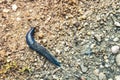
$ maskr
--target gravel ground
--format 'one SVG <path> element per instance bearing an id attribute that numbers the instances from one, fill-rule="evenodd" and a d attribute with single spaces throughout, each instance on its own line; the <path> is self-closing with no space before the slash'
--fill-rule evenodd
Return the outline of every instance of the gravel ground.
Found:
<path id="1" fill-rule="evenodd" d="M 18 0 L 0 0 L 0 80 L 120 80 L 120 0 Z M 31 26 L 35 27 L 35 33 L 34 37 L 36 41 L 46 47 L 61 63 L 61 67 L 57 67 L 44 58 L 43 56 L 39 55 L 34 51 L 30 49 L 26 43 L 25 37 L 27 33 Z"/>

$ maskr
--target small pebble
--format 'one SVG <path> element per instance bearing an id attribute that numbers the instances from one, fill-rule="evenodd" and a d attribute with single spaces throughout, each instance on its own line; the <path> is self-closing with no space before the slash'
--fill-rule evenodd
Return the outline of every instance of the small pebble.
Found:
<path id="1" fill-rule="evenodd" d="M 91 25 L 87 22 L 86 22 L 82 25 L 84 26 L 88 26 Z"/>
<path id="2" fill-rule="evenodd" d="M 83 65 L 81 65 L 81 69 L 83 73 L 86 73 L 88 69 L 88 68 Z"/>
<path id="3" fill-rule="evenodd" d="M 21 21 L 21 19 L 22 18 L 18 17 L 17 16 L 16 21 Z"/>
<path id="4" fill-rule="evenodd" d="M 84 76 L 81 76 L 80 80 L 86 80 Z"/>
<path id="5" fill-rule="evenodd" d="M 38 35 L 41 40 L 44 36 L 44 33 L 43 32 L 39 32 Z"/>
<path id="6" fill-rule="evenodd" d="M 104 68 L 104 67 L 101 63 L 100 68 Z"/>
<path id="7" fill-rule="evenodd" d="M 115 80 L 120 80 L 120 75 L 116 75 L 118 76 L 115 76 Z"/>
<path id="8" fill-rule="evenodd" d="M 6 54 L 5 50 L 0 50 L 0 58 L 7 56 L 6 55 Z"/>
<path id="9" fill-rule="evenodd" d="M 92 49 L 97 45 L 95 44 L 91 44 L 90 47 Z"/>
<path id="10" fill-rule="evenodd" d="M 107 68 L 111 66 L 109 64 L 105 64 L 106 69 Z"/>
<path id="11" fill-rule="evenodd" d="M 39 65 L 37 64 L 39 63 L 34 63 L 35 66 Z"/>
<path id="12" fill-rule="evenodd" d="M 37 78 L 41 75 L 36 74 L 35 77 Z"/>
<path id="13" fill-rule="evenodd" d="M 96 40 L 100 42 L 102 40 L 100 35 L 99 34 L 95 34 L 94 36 L 96 39 Z"/>
<path id="14" fill-rule="evenodd" d="M 56 53 L 60 54 L 62 52 L 60 50 L 56 49 Z"/>
<path id="15" fill-rule="evenodd" d="M 115 20 L 114 25 L 120 27 L 120 23 L 116 21 Z"/>
<path id="16" fill-rule="evenodd" d="M 114 80 L 111 78 L 107 79 L 110 80 Z"/>
<path id="17" fill-rule="evenodd" d="M 76 27 L 79 27 L 80 25 L 80 23 L 79 22 L 75 22 L 73 25 Z"/>
<path id="18" fill-rule="evenodd" d="M 105 74 L 101 72 L 99 75 L 99 80 L 107 80 L 106 77 L 106 75 Z"/>
<path id="19" fill-rule="evenodd" d="M 11 60 L 12 62 L 12 59 L 9 55 L 6 61 L 9 63 Z"/>
<path id="20" fill-rule="evenodd" d="M 24 56 L 21 56 L 20 58 L 21 60 L 25 60 Z"/>
<path id="21" fill-rule="evenodd" d="M 93 73 L 97 76 L 99 75 L 99 69 L 95 69 Z"/>
<path id="22" fill-rule="evenodd" d="M 4 0 L 0 0 L 0 3 L 4 2 Z"/>
<path id="23" fill-rule="evenodd" d="M 107 58 L 108 60 L 108 56 L 104 56 L 105 61 Z"/>
<path id="24" fill-rule="evenodd" d="M 45 43 L 48 41 L 45 39 L 42 40 L 44 44 Z"/>
<path id="25" fill-rule="evenodd" d="M 55 75 L 51 75 L 53 76 L 53 79 L 57 79 L 59 78 Z"/>
<path id="26" fill-rule="evenodd" d="M 78 2 L 78 0 L 70 0 L 74 3 L 77 4 Z"/>
<path id="27" fill-rule="evenodd" d="M 14 4 L 12 6 L 12 10 L 15 11 L 16 11 L 18 7 L 16 6 L 18 5 Z"/>
<path id="28" fill-rule="evenodd" d="M 116 62 L 119 67 L 120 65 L 120 55 L 119 53 L 116 57 Z"/>
<path id="29" fill-rule="evenodd" d="M 105 62 L 108 63 L 109 61 L 109 59 L 105 59 Z"/>
<path id="30" fill-rule="evenodd" d="M 65 51 L 69 51 L 69 47 L 65 47 L 64 50 Z"/>
<path id="31" fill-rule="evenodd" d="M 111 49 L 112 53 L 116 54 L 117 53 L 119 52 L 120 47 L 116 45 L 117 46 L 112 46 Z"/>
<path id="32" fill-rule="evenodd" d="M 13 0 L 7 0 L 8 4 L 9 3 L 13 2 Z M 6 0 L 2 0 L 4 1 Z"/>
<path id="33" fill-rule="evenodd" d="M 9 11 L 9 9 L 3 9 L 3 12 L 8 13 Z"/>
<path id="34" fill-rule="evenodd" d="M 90 55 L 94 54 L 93 53 L 91 48 L 87 48 L 85 52 L 85 54 L 90 56 Z"/>
<path id="35" fill-rule="evenodd" d="M 112 40 L 115 42 L 119 41 L 119 38 L 117 37 Z"/>

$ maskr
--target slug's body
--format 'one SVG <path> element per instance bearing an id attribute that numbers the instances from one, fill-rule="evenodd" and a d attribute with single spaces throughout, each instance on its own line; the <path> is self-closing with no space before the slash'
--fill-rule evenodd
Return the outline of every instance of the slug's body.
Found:
<path id="1" fill-rule="evenodd" d="M 57 61 L 54 56 L 52 56 L 48 50 L 39 44 L 34 40 L 34 36 L 33 38 L 35 28 L 31 27 L 31 28 L 28 32 L 26 36 L 26 41 L 30 48 L 38 53 L 48 59 L 51 63 L 55 64 L 55 65 L 60 67 L 60 62 Z"/>

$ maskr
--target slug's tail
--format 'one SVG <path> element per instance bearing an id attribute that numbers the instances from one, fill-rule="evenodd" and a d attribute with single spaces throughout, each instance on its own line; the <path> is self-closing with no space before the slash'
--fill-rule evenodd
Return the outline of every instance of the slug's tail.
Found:
<path id="1" fill-rule="evenodd" d="M 61 67 L 60 62 L 57 61 L 54 56 L 53 57 L 50 53 L 44 53 L 48 55 L 44 55 L 44 57 L 45 57 L 52 63 L 59 67 Z"/>
<path id="2" fill-rule="evenodd" d="M 34 43 L 31 47 L 31 48 L 41 55 L 43 56 L 52 63 L 59 67 L 61 66 L 60 63 L 61 62 L 58 62 L 56 58 L 52 55 L 50 53 L 48 50 L 36 42 L 34 42 Z"/>

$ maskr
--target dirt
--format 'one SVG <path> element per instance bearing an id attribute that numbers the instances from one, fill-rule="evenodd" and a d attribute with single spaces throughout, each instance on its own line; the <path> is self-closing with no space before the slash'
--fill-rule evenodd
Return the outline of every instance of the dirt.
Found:
<path id="1" fill-rule="evenodd" d="M 112 54 L 111 47 L 115 45 L 120 46 L 120 1 L 118 0 L 18 0 L 0 0 L 0 79 L 3 80 L 119 80 L 120 74 L 120 69 L 115 60 L 117 54 L 119 54 L 120 54 L 120 49 L 116 54 Z M 57 67 L 49 62 L 49 61 L 29 48 L 26 42 L 25 36 L 31 27 L 35 27 L 35 32 L 34 37 L 37 42 L 42 45 L 50 51 L 52 55 L 54 55 L 61 64 L 61 67 Z"/>

